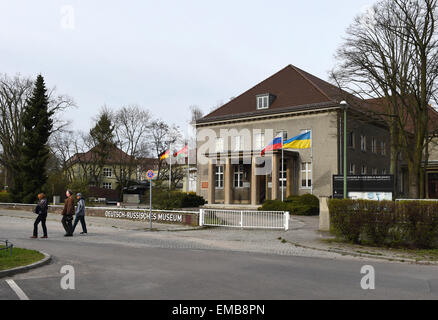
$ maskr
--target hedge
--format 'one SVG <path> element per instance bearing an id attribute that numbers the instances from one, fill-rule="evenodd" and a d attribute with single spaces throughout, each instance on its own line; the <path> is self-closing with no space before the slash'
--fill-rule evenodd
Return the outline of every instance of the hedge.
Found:
<path id="1" fill-rule="evenodd" d="M 311 216 L 315 215 L 319 215 L 319 199 L 315 196 L 310 194 L 306 194 L 301 196 L 291 196 L 287 198 L 285 202 L 278 200 L 266 200 L 263 204 L 258 210 L 265 211 L 287 211 L 294 215 Z"/>
<path id="2" fill-rule="evenodd" d="M 206 203 L 204 198 L 193 193 L 186 193 L 175 191 L 153 190 L 153 204 L 154 208 L 166 210 L 181 208 L 196 208 L 205 204 Z"/>
<path id="3" fill-rule="evenodd" d="M 10 194 L 6 192 L 0 192 L 0 203 L 13 203 L 12 198 Z"/>
<path id="4" fill-rule="evenodd" d="M 438 248 L 438 203 L 422 201 L 416 201 L 394 202 L 389 201 L 343 200 L 331 199 L 328 204 L 329 206 L 331 229 L 332 233 L 343 239 L 352 243 L 394 247 L 425 248 Z"/>
<path id="5" fill-rule="evenodd" d="M 291 208 L 289 203 L 280 201 L 281 200 L 267 200 L 263 203 L 262 207 L 258 208 L 259 211 L 291 211 Z"/>

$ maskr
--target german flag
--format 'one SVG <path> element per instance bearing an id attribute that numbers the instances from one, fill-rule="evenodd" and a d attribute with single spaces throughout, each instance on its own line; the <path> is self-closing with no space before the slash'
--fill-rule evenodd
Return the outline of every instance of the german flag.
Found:
<path id="1" fill-rule="evenodd" d="M 166 150 L 168 151 L 165 151 L 159 155 L 160 159 L 160 161 L 165 159 L 169 158 L 170 154 L 170 150 Z"/>

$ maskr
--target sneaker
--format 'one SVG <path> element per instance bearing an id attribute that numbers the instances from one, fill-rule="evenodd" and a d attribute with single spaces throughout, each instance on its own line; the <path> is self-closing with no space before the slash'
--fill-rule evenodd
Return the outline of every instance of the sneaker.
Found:
<path id="1" fill-rule="evenodd" d="M 87 234 L 87 232 L 82 232 L 79 234 Z"/>
<path id="2" fill-rule="evenodd" d="M 47 236 L 43 236 L 39 238 L 43 239 L 47 239 L 49 237 Z"/>
<path id="3" fill-rule="evenodd" d="M 34 236 L 29 237 L 32 239 L 36 239 L 38 237 Z"/>
<path id="4" fill-rule="evenodd" d="M 72 237 L 74 235 L 70 234 L 65 234 L 64 237 Z"/>

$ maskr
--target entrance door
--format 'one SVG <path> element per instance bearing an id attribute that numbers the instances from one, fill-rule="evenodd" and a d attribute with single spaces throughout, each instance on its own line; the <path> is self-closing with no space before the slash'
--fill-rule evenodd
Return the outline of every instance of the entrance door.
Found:
<path id="1" fill-rule="evenodd" d="M 259 184 L 260 200 L 260 204 L 262 204 L 266 199 L 266 176 L 264 175 L 262 176 L 260 176 Z"/>
<path id="2" fill-rule="evenodd" d="M 429 173 L 428 176 L 428 188 L 429 198 L 432 199 L 438 199 L 438 173 Z"/>

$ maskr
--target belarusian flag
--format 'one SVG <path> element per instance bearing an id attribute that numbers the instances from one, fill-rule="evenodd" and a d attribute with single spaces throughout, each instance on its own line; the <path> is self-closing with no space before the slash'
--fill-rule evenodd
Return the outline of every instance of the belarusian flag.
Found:
<path id="1" fill-rule="evenodd" d="M 188 154 L 188 146 L 187 144 L 184 148 L 177 152 L 175 152 L 173 156 L 176 157 L 182 156 L 186 157 Z"/>

